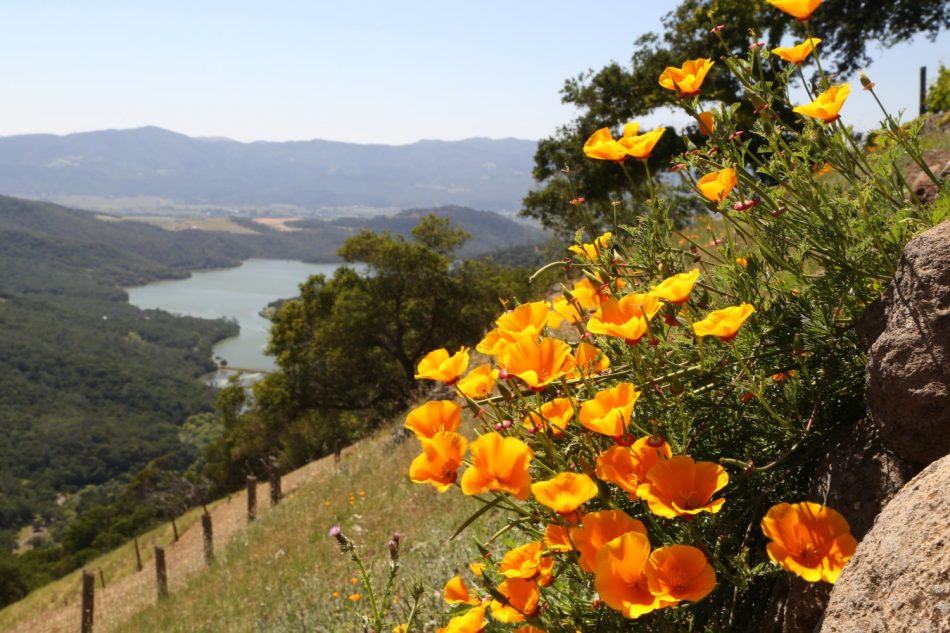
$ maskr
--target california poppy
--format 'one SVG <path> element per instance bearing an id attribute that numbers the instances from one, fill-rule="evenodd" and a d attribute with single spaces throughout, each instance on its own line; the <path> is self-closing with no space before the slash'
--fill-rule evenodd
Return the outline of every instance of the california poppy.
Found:
<path id="1" fill-rule="evenodd" d="M 810 582 L 824 581 L 834 584 L 838 578 L 844 566 L 854 553 L 858 542 L 850 533 L 850 526 L 840 513 L 823 505 L 807 501 L 794 504 L 782 503 L 773 506 L 762 519 L 761 528 L 770 541 L 766 547 L 770 559 L 784 568 Z"/>
<path id="2" fill-rule="evenodd" d="M 818 38 L 808 38 L 802 43 L 792 47 L 780 47 L 774 48 L 771 52 L 787 62 L 798 64 L 802 64 L 822 40 Z"/>
<path id="3" fill-rule="evenodd" d="M 462 465 L 462 461 L 466 451 L 467 441 L 464 437 L 454 432 L 439 431 L 433 435 L 431 439 L 422 440 L 422 453 L 414 459 L 410 465 L 409 474 L 411 481 L 418 483 L 429 483 L 436 487 L 439 492 L 444 492 L 456 481 L 458 468 Z"/>
<path id="4" fill-rule="evenodd" d="M 676 274 L 664 280 L 652 289 L 650 292 L 660 299 L 676 305 L 682 305 L 688 300 L 691 292 L 699 276 L 699 269 L 694 269 L 687 272 Z"/>
<path id="5" fill-rule="evenodd" d="M 604 544 L 598 551 L 594 586 L 600 597 L 609 607 L 620 612 L 626 618 L 635 619 L 662 606 L 661 600 L 650 591 L 645 571 L 651 550 L 649 541 L 645 533 L 637 531 L 630 531 L 619 536 Z"/>
<path id="6" fill-rule="evenodd" d="M 689 97 L 699 94 L 701 85 L 706 75 L 714 63 L 711 59 L 700 58 L 686 61 L 681 67 L 667 67 L 660 76 L 659 83 L 662 87 L 675 91 L 682 97 Z"/>
<path id="7" fill-rule="evenodd" d="M 528 466 L 533 456 L 533 452 L 527 444 L 514 437 L 504 437 L 498 433 L 494 432 L 482 435 L 471 443 L 470 447 L 473 464 L 464 472 L 460 482 L 463 493 L 467 495 L 475 495 L 490 491 L 508 492 L 521 500 L 526 500 L 531 491 L 531 477 L 528 471 Z"/>
<path id="8" fill-rule="evenodd" d="M 832 85 L 828 90 L 827 90 L 818 95 L 815 100 L 808 104 L 795 107 L 792 111 L 810 117 L 820 119 L 826 124 L 830 124 L 840 118 L 839 112 L 844 102 L 850 94 L 850 84 Z"/>
<path id="9" fill-rule="evenodd" d="M 710 313 L 702 320 L 693 323 L 693 330 L 697 337 L 717 336 L 724 342 L 730 341 L 736 337 L 741 326 L 750 315 L 756 311 L 751 304 L 743 303 L 738 306 L 734 306 L 716 310 Z"/>
<path id="10" fill-rule="evenodd" d="M 701 550 L 692 546 L 676 544 L 656 549 L 652 552 L 646 566 L 646 574 L 650 592 L 661 600 L 673 602 L 686 601 L 697 601 L 707 596 L 716 586 L 716 573 Z"/>
<path id="11" fill-rule="evenodd" d="M 496 588 L 497 592 L 506 598 L 505 602 L 501 602 L 496 599 L 491 601 L 491 611 L 493 619 L 503 623 L 515 623 L 524 621 L 528 617 L 533 616 L 537 609 L 539 598 L 539 592 L 537 584 L 533 581 L 516 578 L 509 578 L 499 584 Z"/>
<path id="12" fill-rule="evenodd" d="M 579 414 L 579 419 L 584 428 L 612 437 L 616 437 L 625 433 L 628 424 L 633 414 L 634 405 L 640 394 L 631 383 L 621 383 L 612 388 L 602 390 L 596 393 L 594 399 L 582 403 Z"/>
<path id="13" fill-rule="evenodd" d="M 459 428 L 461 421 L 461 406 L 453 401 L 444 400 L 430 401 L 412 410 L 407 416 L 404 424 L 405 428 L 412 431 L 419 440 L 432 438 L 438 431 L 455 431 Z"/>
<path id="14" fill-rule="evenodd" d="M 637 532 L 646 537 L 647 531 L 642 522 L 631 517 L 621 510 L 607 510 L 588 513 L 583 516 L 580 525 L 570 529 L 571 539 L 580 555 L 578 563 L 582 570 L 589 572 L 594 572 L 597 565 L 597 553 L 604 544 L 613 539 L 629 532 Z"/>
<path id="15" fill-rule="evenodd" d="M 734 189 L 737 183 L 736 172 L 734 168 L 727 168 L 707 174 L 700 178 L 697 184 L 698 189 L 703 196 L 711 201 L 720 202 Z"/>
<path id="16" fill-rule="evenodd" d="M 598 487 L 588 475 L 568 472 L 562 472 L 557 474 L 551 479 L 532 484 L 531 489 L 536 501 L 560 514 L 569 514 L 574 512 L 584 503 L 598 494 Z"/>
<path id="17" fill-rule="evenodd" d="M 802 21 L 809 19 L 812 13 L 822 4 L 823 0 L 767 0 L 767 2 L 773 6 Z"/>
<path id="18" fill-rule="evenodd" d="M 448 384 L 454 384 L 467 369 L 469 361 L 468 347 L 461 347 L 457 353 L 450 356 L 447 350 L 442 348 L 433 351 L 428 354 L 419 362 L 415 379 L 425 379 L 444 382 Z"/>
<path id="19" fill-rule="evenodd" d="M 712 496 L 728 484 L 729 478 L 725 470 L 718 464 L 711 462 L 695 462 L 690 456 L 680 455 L 659 462 L 646 473 L 645 480 L 637 489 L 637 495 L 648 503 L 649 508 L 653 513 L 666 518 L 694 515 L 703 512 L 718 513 L 726 499 L 712 500 Z"/>

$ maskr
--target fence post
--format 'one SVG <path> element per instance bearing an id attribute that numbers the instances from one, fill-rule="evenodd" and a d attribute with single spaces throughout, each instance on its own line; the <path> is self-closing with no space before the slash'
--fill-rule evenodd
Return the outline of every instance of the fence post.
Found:
<path id="1" fill-rule="evenodd" d="M 246 480 L 247 492 L 247 514 L 248 522 L 254 521 L 256 517 L 256 500 L 257 478 L 252 475 L 248 475 Z"/>
<path id="2" fill-rule="evenodd" d="M 104 576 L 102 568 L 101 569 L 100 567 L 98 571 L 102 589 L 105 589 L 105 583 Z"/>
<path id="3" fill-rule="evenodd" d="M 94 615 L 94 597 L 95 577 L 93 573 L 83 570 L 82 575 L 82 608 L 81 633 L 92 633 L 93 629 Z"/>
<path id="4" fill-rule="evenodd" d="M 171 523 L 173 530 L 173 541 L 177 543 L 179 539 L 179 533 L 177 527 L 176 521 L 174 515 L 171 519 Z"/>
<path id="5" fill-rule="evenodd" d="M 167 575 L 164 549 L 156 545 L 154 549 L 155 559 L 155 563 L 158 591 L 158 597 L 160 600 L 168 597 Z"/>
<path id="6" fill-rule="evenodd" d="M 281 477 L 276 458 L 270 457 L 268 465 L 268 472 L 270 484 L 270 499 L 272 507 L 277 505 L 282 498 L 281 485 Z"/>
<path id="7" fill-rule="evenodd" d="M 923 115 L 927 112 L 926 105 L 926 66 L 920 66 L 920 82 L 919 105 L 919 115 Z"/>
<path id="8" fill-rule="evenodd" d="M 134 548 L 135 552 L 136 560 L 137 571 L 142 571 L 143 567 L 138 541 L 136 536 L 134 539 Z"/>
<path id="9" fill-rule="evenodd" d="M 210 567 L 214 561 L 212 521 L 211 515 L 206 512 L 202 515 L 201 519 L 203 531 L 204 553 L 205 562 Z"/>

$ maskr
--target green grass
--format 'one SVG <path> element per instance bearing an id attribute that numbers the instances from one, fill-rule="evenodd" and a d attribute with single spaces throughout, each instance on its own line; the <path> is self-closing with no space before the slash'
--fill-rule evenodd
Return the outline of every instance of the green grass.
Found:
<path id="1" fill-rule="evenodd" d="M 384 581 L 388 563 L 387 541 L 396 529 L 403 534 L 400 561 L 402 565 L 390 625 L 404 621 L 410 581 L 419 580 L 426 585 L 420 621 L 425 630 L 433 630 L 442 620 L 441 590 L 445 581 L 470 562 L 472 535 L 485 539 L 490 529 L 479 520 L 454 542 L 446 543 L 455 530 L 480 505 L 455 489 L 440 495 L 432 487 L 413 484 L 407 478 L 408 465 L 419 449 L 414 437 L 395 444 L 391 428 L 359 444 L 338 466 L 286 498 L 278 507 L 263 516 L 218 554 L 216 567 L 196 575 L 167 601 L 143 610 L 118 630 L 128 633 L 222 631 L 312 632 L 363 630 L 355 611 L 370 612 L 365 590 L 356 579 L 356 567 L 326 533 L 333 524 L 340 524 L 372 569 L 375 582 Z M 355 592 L 362 598 L 353 604 L 346 597 Z"/>

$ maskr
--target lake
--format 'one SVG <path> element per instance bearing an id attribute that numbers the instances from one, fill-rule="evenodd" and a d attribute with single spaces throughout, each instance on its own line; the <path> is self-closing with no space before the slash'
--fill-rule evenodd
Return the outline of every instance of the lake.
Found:
<path id="1" fill-rule="evenodd" d="M 271 371 L 276 368 L 273 358 L 264 354 L 268 340 L 270 321 L 259 314 L 271 301 L 299 296 L 299 285 L 312 275 L 321 274 L 331 277 L 339 264 L 311 264 L 298 261 L 251 259 L 234 268 L 193 272 L 189 279 L 162 281 L 138 287 L 126 288 L 130 303 L 142 309 L 158 309 L 177 314 L 206 318 L 227 318 L 236 320 L 240 327 L 240 335 L 223 340 L 214 346 L 214 353 L 227 361 L 229 366 L 252 370 Z"/>

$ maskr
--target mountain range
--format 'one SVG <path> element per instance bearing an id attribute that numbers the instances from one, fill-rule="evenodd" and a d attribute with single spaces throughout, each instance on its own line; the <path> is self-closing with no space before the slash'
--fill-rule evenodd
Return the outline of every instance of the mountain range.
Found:
<path id="1" fill-rule="evenodd" d="M 0 193 L 119 213 L 210 211 L 288 212 L 329 217 L 352 215 L 355 208 L 374 211 L 453 204 L 515 214 L 533 183 L 531 172 L 536 144 L 534 140 L 473 138 L 459 141 L 425 140 L 406 145 L 357 144 L 319 140 L 284 142 L 242 142 L 218 138 L 195 138 L 156 127 L 109 130 L 62 135 L 37 134 L 0 137 Z"/>

